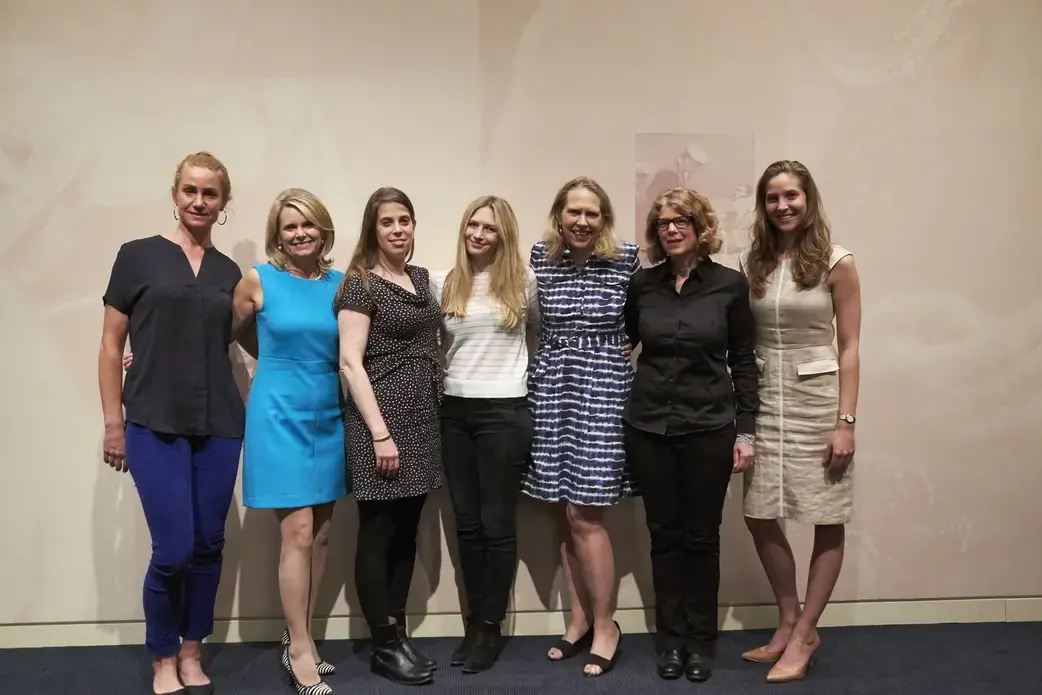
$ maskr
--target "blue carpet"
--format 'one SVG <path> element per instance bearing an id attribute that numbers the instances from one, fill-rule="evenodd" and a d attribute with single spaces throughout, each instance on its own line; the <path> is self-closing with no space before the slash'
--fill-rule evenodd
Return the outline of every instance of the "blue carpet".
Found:
<path id="1" fill-rule="evenodd" d="M 714 677 L 704 684 L 659 680 L 655 674 L 653 646 L 649 635 L 624 635 L 622 658 L 614 671 L 596 680 L 582 677 L 582 656 L 567 662 L 551 663 L 544 655 L 553 638 L 522 637 L 510 639 L 498 664 L 486 674 L 466 675 L 446 664 L 456 639 L 420 639 L 415 643 L 441 664 L 434 684 L 416 688 L 394 685 L 368 672 L 368 643 L 339 641 L 321 644 L 322 657 L 339 668 L 337 674 L 326 679 L 336 693 L 363 695 L 410 692 L 436 694 L 447 693 L 548 694 L 566 691 L 607 694 L 696 692 L 700 694 L 738 695 L 766 693 L 841 695 L 1035 695 L 1042 692 L 1038 675 L 1033 671 L 1042 641 L 1042 623 L 822 628 L 822 643 L 813 669 L 804 681 L 783 685 L 769 685 L 763 681 L 769 667 L 741 661 L 740 652 L 764 643 L 771 631 L 722 632 Z M 143 695 L 151 692 L 150 666 L 143 646 L 15 649 L 0 651 L 0 693 L 27 695 Z M 209 644 L 204 647 L 208 673 L 215 683 L 218 695 L 292 695 L 293 691 L 278 663 L 279 650 L 275 644 Z"/>

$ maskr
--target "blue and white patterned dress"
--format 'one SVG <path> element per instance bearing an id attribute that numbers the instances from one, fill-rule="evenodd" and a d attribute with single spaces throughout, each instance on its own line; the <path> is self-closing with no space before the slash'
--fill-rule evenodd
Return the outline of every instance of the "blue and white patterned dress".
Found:
<path id="1" fill-rule="evenodd" d="M 542 501 L 566 501 L 585 506 L 608 506 L 634 493 L 633 480 L 626 464 L 623 434 L 623 412 L 633 378 L 631 363 L 623 357 L 622 346 L 625 342 L 624 309 L 629 282 L 640 266 L 637 245 L 624 241 L 615 259 L 590 258 L 583 269 L 575 267 L 567 250 L 557 265 L 548 259 L 545 241 L 534 245 L 529 261 L 537 279 L 541 325 L 540 346 L 529 376 L 529 397 L 534 433 L 531 450 L 531 463 L 523 478 L 523 492 Z"/>

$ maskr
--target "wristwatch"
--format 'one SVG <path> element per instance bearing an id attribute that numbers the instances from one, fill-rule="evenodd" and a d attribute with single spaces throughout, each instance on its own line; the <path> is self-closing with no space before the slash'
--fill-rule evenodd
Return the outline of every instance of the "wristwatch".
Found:
<path id="1" fill-rule="evenodd" d="M 856 417 L 852 414 L 839 414 L 838 419 L 852 425 L 856 422 Z"/>

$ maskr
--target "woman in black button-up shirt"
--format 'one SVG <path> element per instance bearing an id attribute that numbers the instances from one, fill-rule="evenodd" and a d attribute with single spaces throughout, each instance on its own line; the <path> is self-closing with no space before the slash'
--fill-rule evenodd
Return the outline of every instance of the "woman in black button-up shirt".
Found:
<path id="1" fill-rule="evenodd" d="M 176 225 L 170 232 L 124 243 L 116 256 L 104 297 L 104 325 L 98 364 L 100 393 L 105 424 L 103 459 L 117 471 L 131 471 L 152 539 L 152 557 L 143 583 L 146 644 L 153 656 L 154 692 L 212 692 L 212 687 L 200 664 L 200 641 L 212 632 L 214 604 L 221 575 L 225 523 L 236 482 L 246 409 L 233 376 L 228 350 L 233 337 L 232 294 L 242 275 L 236 263 L 211 244 L 212 225 L 223 222 L 232 191 L 226 167 L 207 152 L 187 156 L 176 170 L 172 192 Z M 123 384 L 121 358 L 129 335 L 135 354 Z"/>
<path id="2" fill-rule="evenodd" d="M 647 524 L 650 534 L 659 657 L 657 670 L 662 678 L 677 678 L 684 672 L 691 681 L 709 679 L 715 652 L 719 574 L 719 527 L 730 475 L 750 465 L 758 399 L 758 376 L 753 349 L 755 337 L 746 281 L 739 272 L 714 262 L 709 255 L 719 249 L 717 218 L 709 201 L 691 189 L 674 188 L 663 193 L 652 206 L 645 231 L 649 258 L 656 266 L 640 270 L 631 282 L 626 307 L 627 332 L 634 346 L 641 345 L 637 369 L 625 415 L 628 454 L 644 500 Z"/>

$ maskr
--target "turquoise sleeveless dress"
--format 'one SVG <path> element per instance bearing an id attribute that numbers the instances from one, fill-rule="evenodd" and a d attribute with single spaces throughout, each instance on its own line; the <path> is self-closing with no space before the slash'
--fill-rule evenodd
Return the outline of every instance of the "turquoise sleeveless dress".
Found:
<path id="1" fill-rule="evenodd" d="M 331 269 L 324 278 L 313 280 L 298 278 L 267 263 L 255 266 L 260 277 L 263 294 L 261 310 L 257 313 L 258 360 L 247 402 L 243 460 L 243 502 L 246 507 L 276 509 L 294 508 L 332 502 L 348 493 L 342 413 L 344 402 L 339 375 L 339 348 L 337 320 L 330 308 L 344 273 Z"/>

